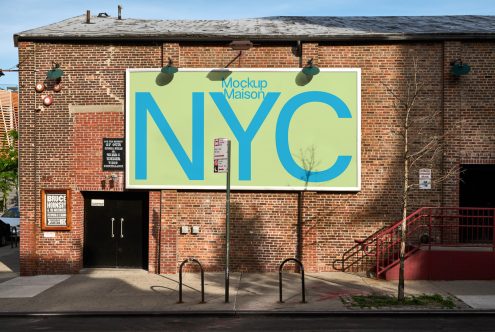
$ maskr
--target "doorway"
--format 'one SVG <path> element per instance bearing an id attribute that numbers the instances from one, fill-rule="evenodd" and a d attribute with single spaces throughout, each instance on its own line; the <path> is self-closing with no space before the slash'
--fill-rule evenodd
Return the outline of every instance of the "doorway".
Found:
<path id="1" fill-rule="evenodd" d="M 459 207 L 495 208 L 495 165 L 489 165 L 473 164 L 471 165 L 461 165 L 461 173 L 459 189 Z M 460 231 L 459 233 L 461 242 L 466 243 L 477 243 L 484 244 L 493 242 L 493 211 L 481 210 L 472 210 L 469 216 L 461 217 L 460 224 Z M 469 212 L 463 211 L 461 215 L 465 215 Z"/>
<path id="2" fill-rule="evenodd" d="M 147 268 L 148 246 L 148 202 L 147 193 L 141 192 L 124 193 L 106 192 L 85 192 L 84 197 L 84 246 L 83 257 L 84 267 Z"/>

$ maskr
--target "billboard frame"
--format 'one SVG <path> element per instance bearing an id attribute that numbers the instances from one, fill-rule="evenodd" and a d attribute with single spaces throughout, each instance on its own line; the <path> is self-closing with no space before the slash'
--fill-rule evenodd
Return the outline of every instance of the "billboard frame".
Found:
<path id="1" fill-rule="evenodd" d="M 357 95 L 357 162 L 357 186 L 353 187 L 322 187 L 300 186 L 231 186 L 231 190 L 250 191 L 313 191 L 348 192 L 357 192 L 361 191 L 361 97 L 361 68 L 320 68 L 320 72 L 353 72 L 357 73 L 356 89 Z M 128 68 L 125 75 L 126 83 L 125 91 L 126 95 L 125 110 L 125 189 L 172 190 L 225 190 L 225 186 L 220 185 L 216 186 L 186 185 L 137 185 L 129 184 L 130 180 L 129 176 L 130 156 L 129 150 L 130 148 L 130 117 L 127 115 L 130 110 L 130 74 L 133 72 L 160 72 L 160 68 Z M 300 72 L 302 68 L 180 68 L 179 72 L 209 72 L 213 71 L 246 72 Z"/>

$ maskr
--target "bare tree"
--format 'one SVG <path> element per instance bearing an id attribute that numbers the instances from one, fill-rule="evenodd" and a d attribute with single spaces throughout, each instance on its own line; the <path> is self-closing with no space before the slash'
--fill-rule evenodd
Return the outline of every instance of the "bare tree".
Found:
<path id="1" fill-rule="evenodd" d="M 409 195 L 412 188 L 419 187 L 418 182 L 410 183 L 411 170 L 419 163 L 434 165 L 442 155 L 444 138 L 453 130 L 446 132 L 444 128 L 442 134 L 428 132 L 426 128 L 440 119 L 442 111 L 438 110 L 421 116 L 417 114 L 420 110 L 417 102 L 427 96 L 424 90 L 426 82 L 420 75 L 417 58 L 412 55 L 410 71 L 406 76 L 402 89 L 395 89 L 384 83 L 386 90 L 393 98 L 393 107 L 401 120 L 401 126 L 394 133 L 399 135 L 402 141 L 402 191 L 401 196 L 402 220 L 400 228 L 399 278 L 398 291 L 398 300 L 403 301 L 405 296 L 404 287 L 404 269 L 407 235 L 407 224 L 406 220 L 409 206 Z M 444 171 L 442 175 L 433 180 L 431 184 L 438 184 L 459 173 L 458 166 Z"/>

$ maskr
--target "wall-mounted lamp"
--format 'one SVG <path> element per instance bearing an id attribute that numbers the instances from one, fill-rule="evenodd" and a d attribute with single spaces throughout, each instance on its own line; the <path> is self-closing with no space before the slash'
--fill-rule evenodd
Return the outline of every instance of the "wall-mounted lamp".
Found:
<path id="1" fill-rule="evenodd" d="M 107 177 L 108 181 L 109 179 L 109 184 L 110 188 L 114 188 L 116 186 L 118 178 L 117 174 L 113 174 L 115 173 L 112 174 L 108 176 Z"/>
<path id="2" fill-rule="evenodd" d="M 42 96 L 43 105 L 48 107 L 49 106 L 53 103 L 53 97 L 50 95 L 44 95 L 46 96 Z"/>
<path id="3" fill-rule="evenodd" d="M 58 80 L 62 77 L 64 73 L 63 72 L 60 68 L 60 64 L 56 63 L 53 63 L 52 68 L 47 73 L 47 74 L 46 78 L 49 80 Z"/>
<path id="4" fill-rule="evenodd" d="M 303 68 L 302 71 L 305 75 L 309 76 L 313 76 L 318 75 L 320 71 L 319 67 L 313 64 L 313 58 L 310 58 L 307 63 Z"/>
<path id="5" fill-rule="evenodd" d="M 41 83 L 37 83 L 35 87 L 36 92 L 40 93 L 44 91 L 46 89 L 46 85 L 45 84 L 40 82 Z"/>
<path id="6" fill-rule="evenodd" d="M 232 50 L 240 50 L 238 51 L 248 50 L 253 47 L 253 43 L 248 40 L 234 40 L 236 41 L 232 41 L 229 45 L 230 46 Z"/>
<path id="7" fill-rule="evenodd" d="M 248 50 L 253 47 L 253 43 L 248 40 L 234 40 L 236 41 L 232 41 L 229 45 L 229 47 L 233 50 L 239 51 L 239 53 L 223 68 L 227 68 L 238 59 L 239 59 L 239 68 L 241 65 L 241 60 L 242 52 L 246 50 Z"/>
<path id="8" fill-rule="evenodd" d="M 161 72 L 161 73 L 165 74 L 169 74 L 172 75 L 178 72 L 178 68 L 174 66 L 173 67 L 173 62 L 171 58 L 169 56 L 168 61 L 168 62 L 166 66 L 162 67 Z"/>
<path id="9" fill-rule="evenodd" d="M 314 76 L 319 74 L 320 70 L 317 66 L 313 64 L 313 58 L 310 58 L 307 62 L 307 63 L 297 75 L 295 79 L 295 83 L 299 86 L 304 86 L 310 83 L 312 80 Z"/>
<path id="10" fill-rule="evenodd" d="M 52 89 L 54 92 L 60 92 L 62 88 L 61 84 L 59 83 L 58 83 L 54 85 Z"/>
<path id="11" fill-rule="evenodd" d="M 119 179 L 117 174 L 113 173 L 110 175 L 108 175 L 104 177 L 101 181 L 101 186 L 103 190 L 107 189 L 107 184 L 110 189 L 116 188 L 115 187 L 117 184 L 118 186 Z"/>
<path id="12" fill-rule="evenodd" d="M 463 63 L 461 59 L 457 59 L 450 62 L 451 68 L 451 74 L 456 77 L 461 77 L 459 76 L 465 75 L 469 73 L 471 68 L 469 65 Z"/>
<path id="13" fill-rule="evenodd" d="M 53 63 L 51 68 L 47 73 L 45 82 L 40 82 L 35 85 L 35 89 L 37 93 L 41 93 L 45 91 L 47 87 L 52 89 L 55 92 L 60 92 L 61 90 L 60 80 L 64 73 L 60 68 L 60 65 L 57 63 Z M 47 107 L 53 104 L 54 99 L 52 95 L 42 95 L 41 97 L 43 105 Z"/>
<path id="14" fill-rule="evenodd" d="M 173 67 L 173 62 L 171 58 L 169 56 L 167 65 L 163 67 L 162 68 L 160 72 L 157 76 L 155 81 L 157 85 L 162 86 L 169 84 L 173 79 L 174 78 L 174 74 L 178 72 L 178 68 L 174 66 Z"/>

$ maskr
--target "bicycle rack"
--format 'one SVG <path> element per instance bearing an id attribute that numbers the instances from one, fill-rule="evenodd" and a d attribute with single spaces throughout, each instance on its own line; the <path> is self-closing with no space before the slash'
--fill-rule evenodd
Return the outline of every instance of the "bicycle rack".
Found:
<path id="1" fill-rule="evenodd" d="M 282 271 L 283 267 L 288 261 L 292 261 L 296 262 L 299 266 L 301 270 L 302 290 L 302 302 L 300 303 L 306 303 L 305 298 L 305 289 L 304 272 L 304 268 L 302 263 L 298 260 L 294 258 L 289 258 L 287 259 L 286 259 L 280 264 L 279 269 L 279 301 L 280 303 L 284 303 L 283 299 L 282 298 Z"/>
<path id="2" fill-rule="evenodd" d="M 201 302 L 199 303 L 205 303 L 204 296 L 204 272 L 203 268 L 201 264 L 197 259 L 193 258 L 187 258 L 181 263 L 179 271 L 179 299 L 178 303 L 183 303 L 182 298 L 182 284 L 183 286 L 182 279 L 182 270 L 184 265 L 189 262 L 197 263 L 199 265 L 201 273 Z"/>

